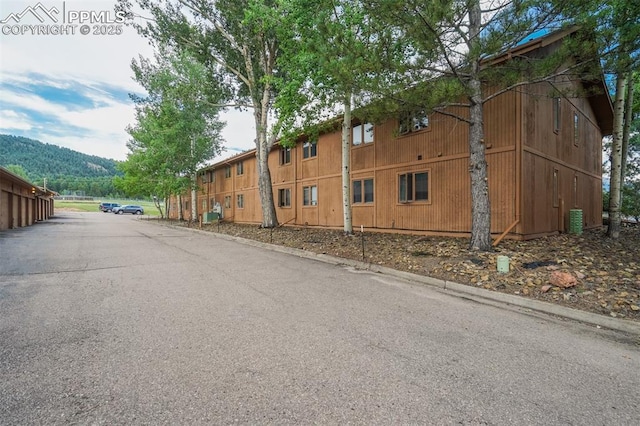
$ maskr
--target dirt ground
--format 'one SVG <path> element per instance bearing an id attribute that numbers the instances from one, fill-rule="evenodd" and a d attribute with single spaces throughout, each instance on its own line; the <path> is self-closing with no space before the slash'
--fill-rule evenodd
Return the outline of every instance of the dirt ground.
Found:
<path id="1" fill-rule="evenodd" d="M 341 231 L 309 227 L 305 228 L 282 227 L 271 230 L 252 225 L 224 223 L 203 226 L 203 229 L 255 240 L 356 260 L 363 260 L 363 237 L 364 239 L 364 261 L 401 270 L 501 292 L 549 302 L 609 316 L 640 321 L 640 227 L 625 227 L 619 240 L 606 239 L 605 228 L 585 231 L 581 236 L 565 234 L 527 241 L 504 240 L 491 252 L 476 252 L 468 249 L 468 239 L 371 232 L 356 232 L 354 236 L 345 236 Z M 497 272 L 497 259 L 502 254 L 510 259 L 509 273 Z"/>

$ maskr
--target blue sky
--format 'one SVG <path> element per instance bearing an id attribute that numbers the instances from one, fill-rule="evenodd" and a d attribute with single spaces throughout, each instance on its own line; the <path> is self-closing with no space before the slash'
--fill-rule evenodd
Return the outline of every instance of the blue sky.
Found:
<path id="1" fill-rule="evenodd" d="M 12 14 L 19 15 L 26 11 L 17 21 L 12 18 L 0 26 L 0 133 L 24 136 L 89 154 L 122 160 L 126 159 L 128 135 L 124 129 L 134 122 L 134 107 L 128 93 L 143 94 L 142 89 L 132 78 L 130 67 L 131 60 L 141 54 L 146 57 L 152 56 L 152 49 L 132 28 L 123 26 L 121 34 L 104 35 L 94 34 L 80 35 L 78 24 L 73 34 L 42 34 L 21 33 L 26 25 L 59 25 L 41 12 L 47 9 L 55 17 L 60 17 L 63 11 L 113 12 L 115 1 L 60 0 L 24 1 L 1 0 L 0 5 L 0 21 L 5 20 Z M 223 134 L 228 146 L 245 150 L 253 147 L 254 132 L 251 115 L 233 111 L 222 116 L 228 124 Z M 35 10 L 39 17 L 33 14 L 29 8 Z M 231 148 L 228 154 L 236 152 Z"/>

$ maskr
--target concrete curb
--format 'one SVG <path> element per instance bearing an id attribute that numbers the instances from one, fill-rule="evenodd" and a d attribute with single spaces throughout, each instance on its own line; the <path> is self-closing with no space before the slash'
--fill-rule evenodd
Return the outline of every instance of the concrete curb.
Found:
<path id="1" fill-rule="evenodd" d="M 157 224 L 213 236 L 219 238 L 261 248 L 336 265 L 345 265 L 362 270 L 366 270 L 431 286 L 449 294 L 455 293 L 478 302 L 499 306 L 509 305 L 556 316 L 589 324 L 621 332 L 640 336 L 640 323 L 632 321 L 604 316 L 550 303 L 475 287 L 454 282 L 397 270 L 391 268 L 350 259 L 346 259 L 324 254 L 320 254 L 304 250 L 247 239 L 240 237 L 181 226 L 163 224 L 155 222 Z"/>

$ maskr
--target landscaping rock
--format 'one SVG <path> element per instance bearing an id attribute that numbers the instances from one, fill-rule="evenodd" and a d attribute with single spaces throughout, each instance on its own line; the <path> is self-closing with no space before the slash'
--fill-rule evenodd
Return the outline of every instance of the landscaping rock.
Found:
<path id="1" fill-rule="evenodd" d="M 576 286 L 578 282 L 576 277 L 568 273 L 560 271 L 553 271 L 550 275 L 549 282 L 554 286 L 562 288 L 568 288 Z"/>

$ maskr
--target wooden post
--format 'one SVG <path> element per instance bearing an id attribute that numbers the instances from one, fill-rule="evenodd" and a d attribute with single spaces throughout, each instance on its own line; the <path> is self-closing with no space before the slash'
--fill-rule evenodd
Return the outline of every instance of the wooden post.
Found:
<path id="1" fill-rule="evenodd" d="M 497 246 L 504 237 L 519 223 L 519 220 L 517 218 L 498 238 L 494 241 L 492 245 L 493 247 Z"/>

